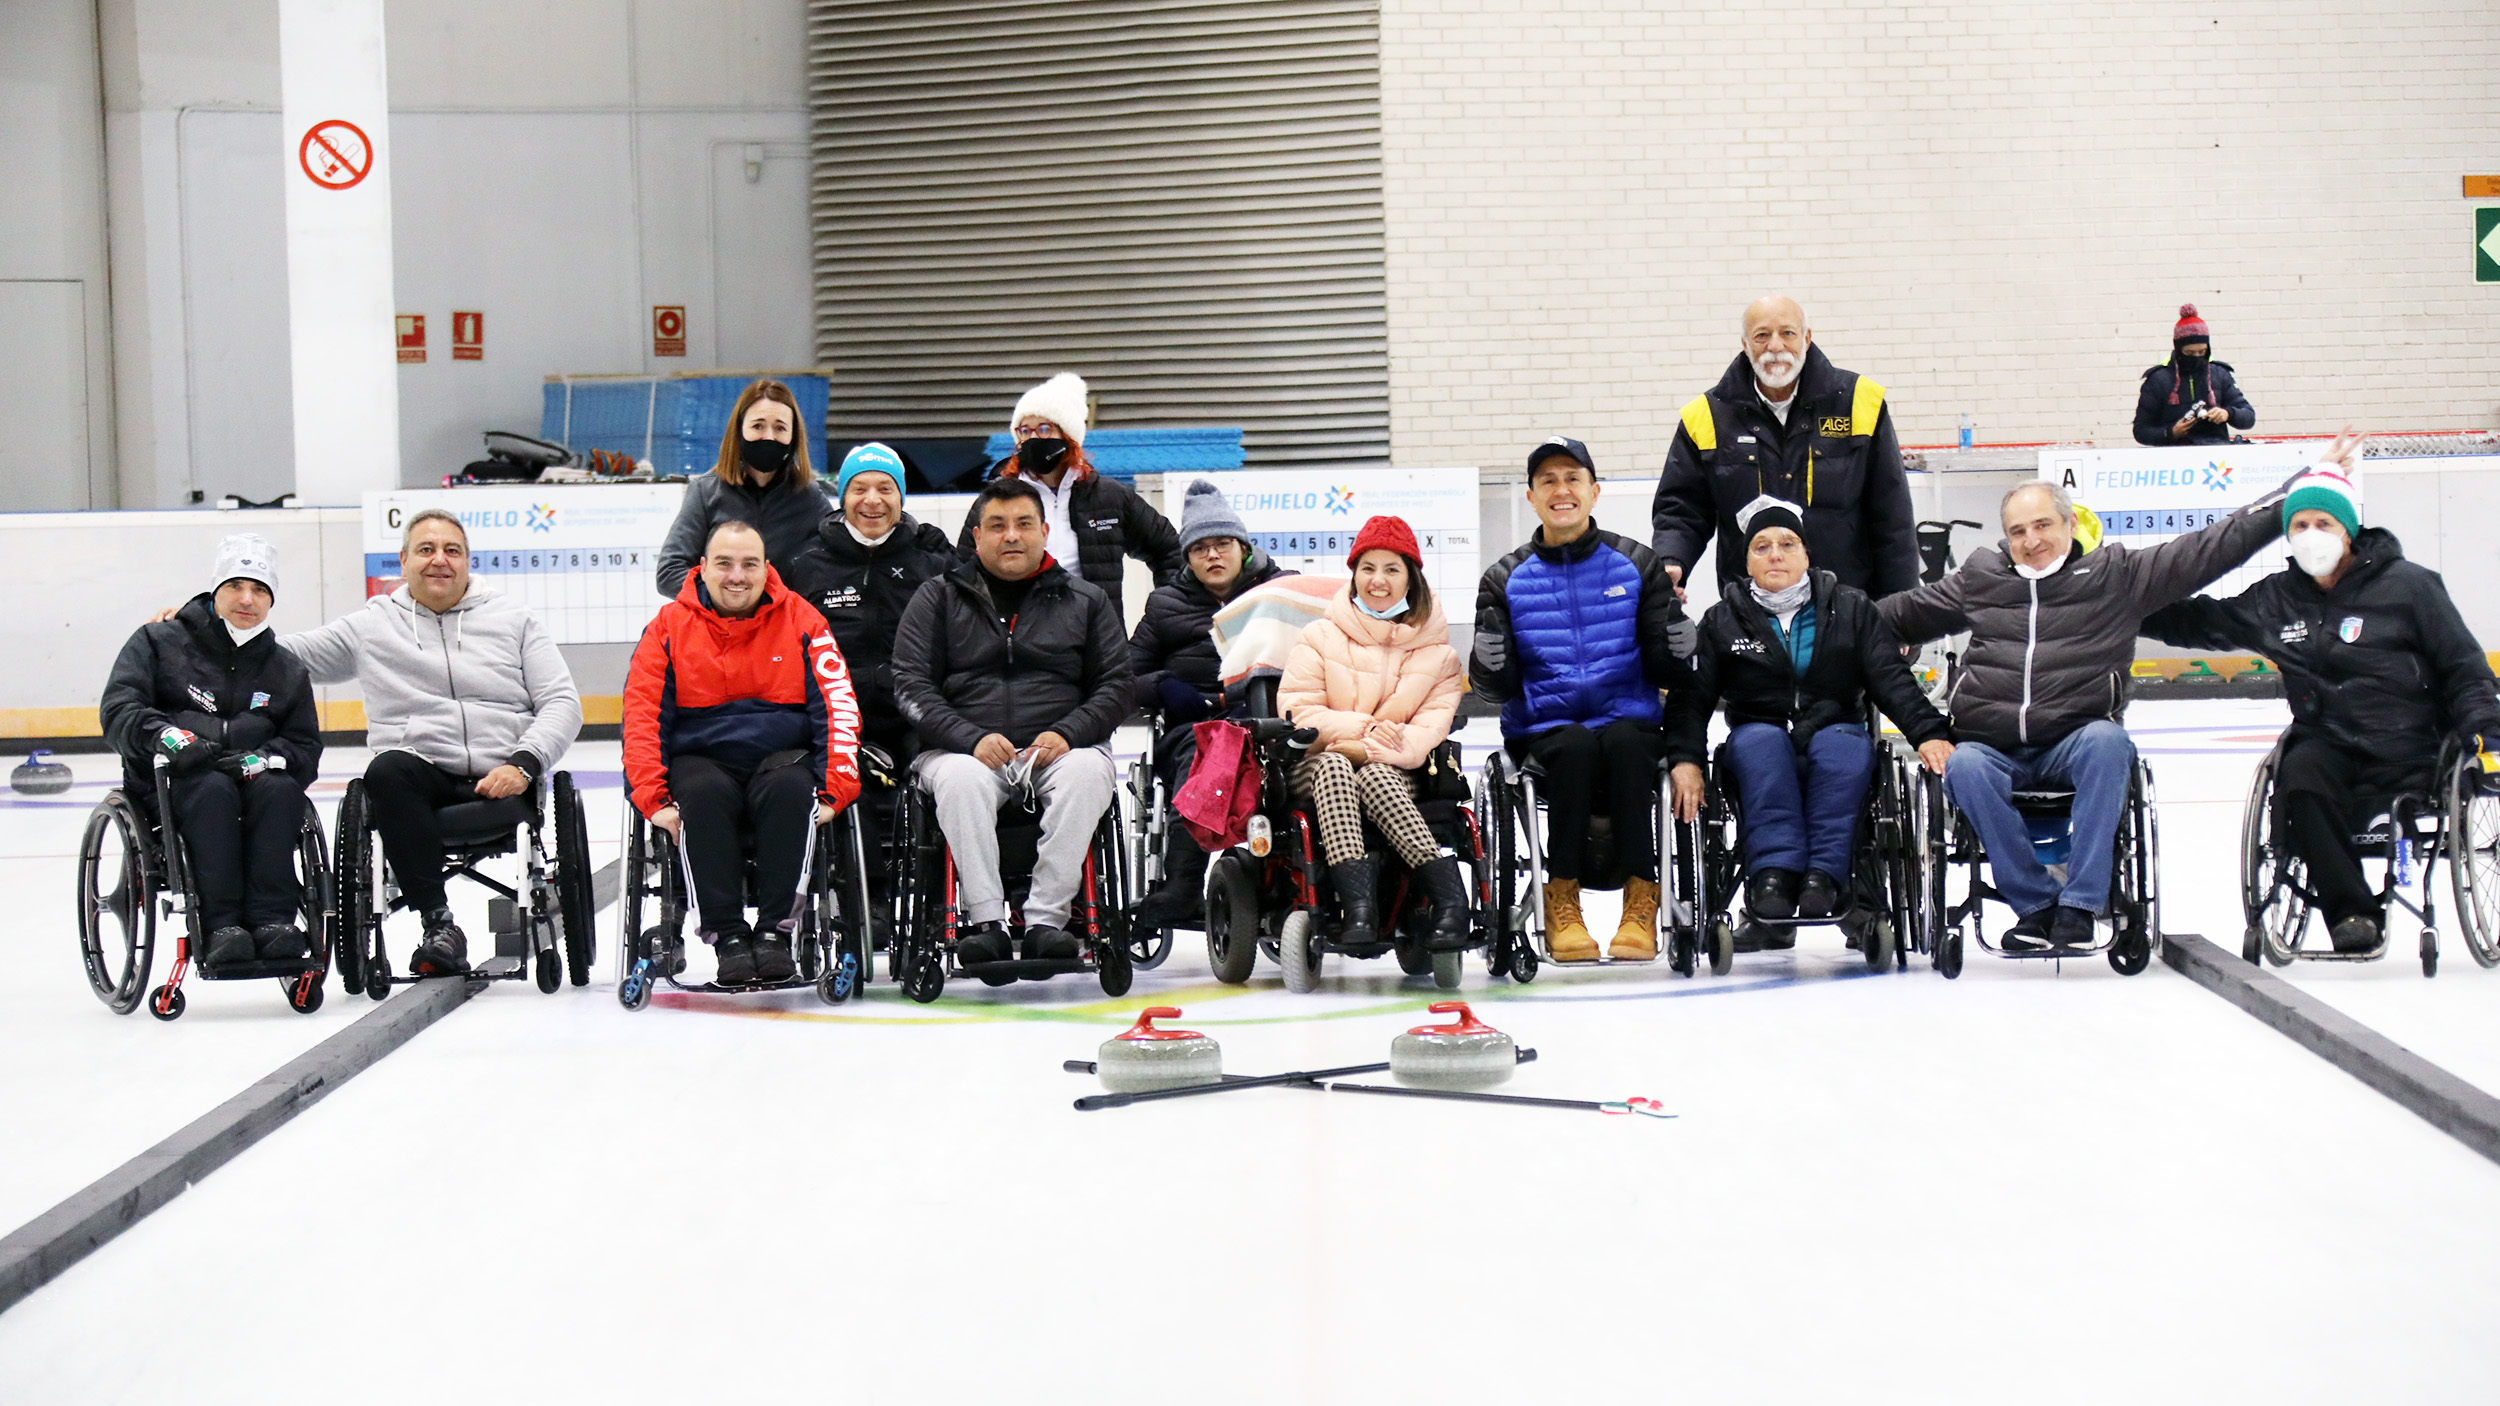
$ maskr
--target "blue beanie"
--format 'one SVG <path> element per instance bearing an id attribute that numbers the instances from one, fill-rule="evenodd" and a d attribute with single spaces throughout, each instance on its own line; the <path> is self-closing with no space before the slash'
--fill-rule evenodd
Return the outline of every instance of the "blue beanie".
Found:
<path id="1" fill-rule="evenodd" d="M 847 489 L 853 478 L 864 472 L 884 473 L 894 482 L 899 499 L 904 496 L 906 481 L 905 469 L 896 452 L 881 443 L 870 442 L 857 445 L 848 451 L 837 476 L 835 500 L 837 504 L 847 496 Z"/>

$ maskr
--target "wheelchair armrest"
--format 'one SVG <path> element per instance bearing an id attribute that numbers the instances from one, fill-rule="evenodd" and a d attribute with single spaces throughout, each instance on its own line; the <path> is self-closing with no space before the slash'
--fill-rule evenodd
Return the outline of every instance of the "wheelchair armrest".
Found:
<path id="1" fill-rule="evenodd" d="M 891 775 L 895 765 L 893 758 L 882 748 L 872 743 L 862 742 L 858 745 L 857 754 L 863 771 L 874 769 Z"/>
<path id="2" fill-rule="evenodd" d="M 1280 743 L 1299 751 L 1305 751 L 1317 741 L 1316 729 L 1296 726 L 1291 719 L 1267 718 L 1254 718 L 1243 724 L 1250 730 L 1253 746 L 1262 749 Z"/>

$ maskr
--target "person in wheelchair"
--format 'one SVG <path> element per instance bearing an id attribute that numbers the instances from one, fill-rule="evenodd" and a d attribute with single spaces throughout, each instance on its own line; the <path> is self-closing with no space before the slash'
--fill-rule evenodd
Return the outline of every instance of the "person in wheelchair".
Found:
<path id="1" fill-rule="evenodd" d="M 1689 822 L 1702 810 L 1707 732 L 1711 715 L 1724 701 L 1730 729 L 1725 750 L 1742 817 L 1748 914 L 1757 919 L 1827 919 L 1848 910 L 1859 819 L 1875 771 L 1876 752 L 1862 719 L 1869 694 L 1915 747 L 1928 769 L 1942 775 L 1954 750 L 1945 720 L 1920 689 L 1893 634 L 1867 594 L 1810 565 L 1798 506 L 1765 495 L 1739 511 L 1738 526 L 1747 536 L 1747 582 L 1728 583 L 1701 623 L 1691 685 L 1671 709 L 1668 734 L 1676 815 Z M 1747 923 L 1738 950 L 1793 946 L 1793 928 Z"/>
<path id="2" fill-rule="evenodd" d="M 1408 524 L 1395 516 L 1373 516 L 1359 531 L 1347 559 L 1353 575 L 1346 592 L 1333 598 L 1325 616 L 1307 626 L 1289 656 L 1276 698 L 1279 711 L 1318 737 L 1292 774 L 1293 789 L 1314 803 L 1331 885 L 1345 912 L 1339 941 L 1350 946 L 1378 940 L 1378 861 L 1368 853 L 1362 822 L 1374 823 L 1397 851 L 1432 904 L 1431 951 L 1464 948 L 1470 925 L 1470 896 L 1456 857 L 1439 843 L 1416 804 L 1418 770 L 1449 735 L 1459 698 L 1467 687 L 1440 608 L 1424 577 L 1417 540 Z"/>
<path id="3" fill-rule="evenodd" d="M 861 717 L 844 661 L 821 614 L 784 584 L 768 562 L 761 532 L 733 519 L 717 525 L 678 594 L 647 626 L 631 659 L 624 701 L 624 757 L 630 800 L 643 815 L 681 845 L 696 901 L 700 934 L 714 948 L 719 986 L 787 982 L 798 974 L 793 945 L 816 825 L 823 824 L 861 792 L 857 753 Z M 748 922 L 744 869 L 751 853 L 756 873 L 757 922 Z"/>
<path id="4" fill-rule="evenodd" d="M 301 660 L 281 649 L 267 622 L 279 580 L 274 548 L 257 535 L 236 534 L 218 543 L 214 586 L 183 605 L 170 621 L 144 625 L 126 642 L 113 667 L 99 707 L 104 735 L 123 759 L 125 796 L 153 811 L 155 758 L 167 758 L 173 815 L 157 819 L 174 825 L 188 852 L 208 946 L 200 958 L 209 966 L 308 958 L 312 939 L 294 924 L 303 899 L 295 862 L 309 784 L 315 779 L 323 749 L 309 675 Z"/>
<path id="5" fill-rule="evenodd" d="M 1944 790 L 1975 829 L 1999 891 L 2018 914 L 2003 943 L 2009 953 L 2090 948 L 2110 895 L 2116 839 L 2134 774 L 2135 748 L 2122 723 L 2138 626 L 2144 617 L 2201 589 L 2250 557 L 2280 531 L 2278 490 L 2192 533 L 2145 549 L 2100 543 L 2098 527 L 2057 483 L 2034 480 L 2008 491 L 1999 505 L 2005 539 L 1996 550 L 1976 550 L 1947 578 L 1879 601 L 1882 619 L 1912 648 L 1962 630 L 1971 632 L 1947 699 L 1958 744 L 1945 771 Z M 2014 792 L 2058 785 L 2072 790 L 2070 858 L 2065 882 L 2056 883 L 2036 854 Z"/>
<path id="6" fill-rule="evenodd" d="M 1548 832 L 1543 889 L 1547 942 L 1555 961 L 1595 961 L 1600 951 L 1580 912 L 1580 888 L 1596 799 L 1607 796 L 1614 837 L 1627 868 L 1621 917 L 1606 954 L 1622 961 L 1654 959 L 1659 886 L 1654 779 L 1666 745 L 1661 690 L 1682 687 L 1696 634 L 1661 563 L 1648 546 L 1596 527 L 1593 515 L 1600 488 L 1587 447 L 1576 440 L 1556 436 L 1528 455 L 1526 496 L 1540 523 L 1528 542 L 1484 572 L 1477 595 L 1470 682 L 1477 695 L 1500 704 L 1505 747 L 1514 758 L 1541 766 Z"/>
<path id="7" fill-rule="evenodd" d="M 2488 759 L 2500 737 L 2500 710 L 2493 670 L 2438 574 L 2406 559 L 2397 540 L 2387 529 L 2361 526 L 2361 498 L 2348 475 L 2358 442 L 2339 438 L 2336 457 L 2293 480 L 2279 510 L 2292 556 L 2286 567 L 2227 600 L 2195 596 L 2146 618 L 2142 633 L 2176 646 L 2260 652 L 2281 669 L 2293 718 L 2276 775 L 2274 824 L 2305 868 L 2337 953 L 2367 953 L 2379 949 L 2385 916 L 2360 867 L 2354 832 L 2396 796 L 2431 788 L 2444 743 L 2454 740 L 2467 755 Z"/>
<path id="8" fill-rule="evenodd" d="M 1238 691 L 1225 689 L 1220 678 L 1220 656 L 1210 631 L 1214 613 L 1240 593 L 1277 577 L 1291 575 L 1253 542 L 1245 526 L 1212 482 L 1191 482 L 1183 500 L 1179 538 L 1186 569 L 1178 580 L 1153 590 L 1128 644 L 1135 706 L 1159 715 L 1165 726 L 1151 763 L 1169 795 L 1177 795 L 1197 754 L 1194 722 L 1239 713 L 1246 706 Z M 1139 903 L 1138 922 L 1148 926 L 1182 926 L 1201 921 L 1208 855 L 1182 825 L 1166 828 L 1164 880 Z"/>
<path id="9" fill-rule="evenodd" d="M 552 634 L 533 613 L 492 585 L 472 581 L 465 529 L 454 514 L 438 508 L 416 512 L 405 523 L 399 561 L 403 584 L 327 626 L 281 638 L 279 644 L 302 660 L 314 684 L 356 681 L 363 695 L 369 745 L 376 754 L 364 773 L 372 822 L 406 905 L 422 914 L 425 932 L 409 968 L 420 977 L 468 971 L 466 938 L 447 903 L 444 881 L 445 840 L 438 812 L 457 803 L 520 797 L 555 767 L 578 734 L 583 720 L 579 694 Z"/>
<path id="10" fill-rule="evenodd" d="M 1115 793 L 1109 739 L 1130 708 L 1129 658 L 1116 603 L 1049 554 L 1042 494 L 1024 477 L 1000 477 L 984 485 L 971 507 L 975 559 L 921 586 L 904 613 L 892 655 L 897 702 L 924 746 L 912 770 L 929 797 L 958 872 L 965 927 L 956 952 L 966 966 L 1011 959 L 1005 892 L 999 865 L 997 813 L 1029 784 L 1041 803 L 1041 834 L 1023 917 L 1026 960 L 1081 957 L 1079 939 L 1065 930 L 1096 829 Z"/>

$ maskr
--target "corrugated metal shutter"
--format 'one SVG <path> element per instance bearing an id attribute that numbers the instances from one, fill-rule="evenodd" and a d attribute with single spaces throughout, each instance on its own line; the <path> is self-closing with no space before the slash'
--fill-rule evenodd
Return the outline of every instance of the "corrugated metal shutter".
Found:
<path id="1" fill-rule="evenodd" d="M 832 431 L 933 437 L 1000 430 L 1020 391 L 1062 368 L 1087 376 L 1106 426 L 1242 426 L 1250 464 L 1385 461 L 1389 453 L 1376 0 L 1052 0 L 1048 3 L 810 0 L 815 342 L 819 364 L 833 368 Z"/>

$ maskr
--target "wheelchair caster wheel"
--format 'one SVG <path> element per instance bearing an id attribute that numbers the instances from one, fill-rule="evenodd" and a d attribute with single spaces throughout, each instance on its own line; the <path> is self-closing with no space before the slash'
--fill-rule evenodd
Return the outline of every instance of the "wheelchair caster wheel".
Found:
<path id="1" fill-rule="evenodd" d="M 1429 968 L 1435 988 L 1441 990 L 1456 990 L 1463 979 L 1463 952 L 1454 951 L 1434 951 L 1429 954 Z"/>
<path id="2" fill-rule="evenodd" d="M 1713 976 L 1722 976 L 1731 972 L 1735 953 L 1735 930 L 1729 920 L 1722 916 L 1711 920 L 1707 928 L 1709 969 Z"/>
<path id="3" fill-rule="evenodd" d="M 853 952 L 845 951 L 833 962 L 825 967 L 816 980 L 816 994 L 822 1003 L 830 1005 L 840 1004 L 848 1000 L 856 991 L 858 972 L 857 958 Z"/>
<path id="4" fill-rule="evenodd" d="M 2437 973 L 2438 961 L 2438 951 L 2436 937 L 2433 931 L 2425 929 L 2421 936 L 2420 950 L 2423 973 L 2426 978 L 2435 977 Z"/>
<path id="5" fill-rule="evenodd" d="M 184 993 L 178 988 L 161 987 L 146 1001 L 146 1007 L 152 1016 L 162 1021 L 171 1021 L 179 1018 L 185 1010 L 187 1003 Z"/>
<path id="6" fill-rule="evenodd" d="M 1934 968 L 1947 979 L 1955 979 L 1962 973 L 1965 937 L 1961 928 L 1957 927 L 1945 932 L 1939 942 L 1934 957 Z"/>
<path id="7" fill-rule="evenodd" d="M 1524 985 L 1533 981 L 1538 973 L 1539 959 L 1527 942 L 1523 941 L 1511 953 L 1508 974 L 1513 983 Z"/>
<path id="8" fill-rule="evenodd" d="M 627 975 L 619 982 L 617 994 L 620 1005 L 628 1011 L 637 1011 L 645 1008 L 648 1004 L 656 978 L 652 975 L 650 959 L 646 958 L 637 961 Z"/>
<path id="9" fill-rule="evenodd" d="M 282 990 L 286 991 L 291 1008 L 299 1014 L 313 1014 L 321 1008 L 324 998 L 324 990 L 317 973 L 309 976 L 281 979 Z"/>
<path id="10" fill-rule="evenodd" d="M 2253 924 L 2247 927 L 2244 932 L 2241 953 L 2244 961 L 2251 965 L 2259 965 L 2263 959 L 2264 939 L 2263 928 Z"/>

